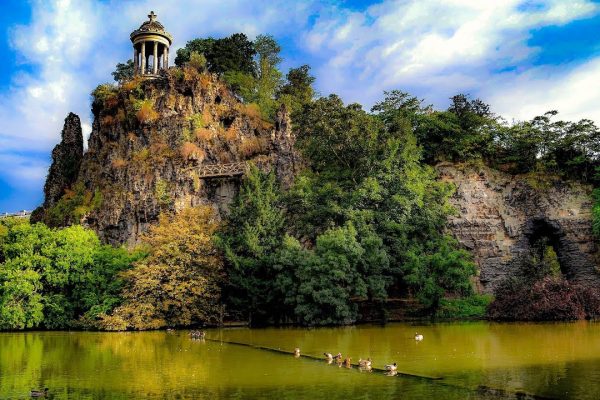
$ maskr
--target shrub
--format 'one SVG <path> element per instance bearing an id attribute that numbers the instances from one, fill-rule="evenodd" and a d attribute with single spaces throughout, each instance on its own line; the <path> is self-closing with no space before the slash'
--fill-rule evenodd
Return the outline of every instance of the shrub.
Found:
<path id="1" fill-rule="evenodd" d="M 135 107 L 137 111 L 136 116 L 140 123 L 149 123 L 155 121 L 159 116 L 157 112 L 153 109 L 153 105 L 151 100 L 143 100 L 136 104 Z"/>
<path id="2" fill-rule="evenodd" d="M 446 299 L 441 299 L 440 307 L 434 316 L 441 318 L 463 319 L 482 318 L 486 317 L 487 308 L 494 298 L 490 295 L 479 295 L 475 294 L 470 296 L 462 298 Z"/>
<path id="3" fill-rule="evenodd" d="M 119 169 L 124 167 L 127 165 L 127 161 L 121 158 L 116 158 L 112 160 L 111 164 L 113 168 Z"/>
<path id="4" fill-rule="evenodd" d="M 238 130 L 232 126 L 226 130 L 223 134 L 224 140 L 230 143 L 235 142 L 238 138 Z"/>
<path id="5" fill-rule="evenodd" d="M 180 152 L 182 157 L 186 160 L 192 160 L 200 162 L 204 159 L 206 154 L 203 150 L 193 143 L 189 142 L 185 142 L 182 146 Z"/>
<path id="6" fill-rule="evenodd" d="M 198 70 L 189 66 L 185 66 L 183 69 L 183 80 L 186 82 L 195 82 L 198 80 L 199 76 Z"/>
<path id="7" fill-rule="evenodd" d="M 201 88 L 205 89 L 209 88 L 212 82 L 210 75 L 206 74 L 202 74 L 200 77 L 200 82 Z"/>
<path id="8" fill-rule="evenodd" d="M 582 289 L 561 277 L 546 276 L 532 284 L 524 280 L 510 279 L 503 283 L 496 291 L 496 299 L 489 305 L 488 315 L 491 319 L 512 321 L 519 320 L 539 321 L 566 320 L 574 320 L 586 318 L 586 309 L 582 301 Z"/>
<path id="9" fill-rule="evenodd" d="M 146 161 L 149 157 L 150 153 L 148 148 L 144 148 L 137 151 L 132 154 L 132 159 L 136 162 L 142 162 Z"/>
<path id="10" fill-rule="evenodd" d="M 196 136 L 200 141 L 207 142 L 211 140 L 213 136 L 213 134 L 211 130 L 204 128 L 199 128 L 194 131 L 194 132 Z"/>
<path id="11" fill-rule="evenodd" d="M 169 72 L 173 78 L 176 82 L 183 82 L 184 78 L 184 73 L 182 69 L 177 67 L 175 68 L 171 68 L 170 67 Z"/>
<path id="12" fill-rule="evenodd" d="M 100 121 L 101 125 L 108 126 L 114 126 L 117 121 L 117 119 L 111 115 L 106 115 L 102 117 Z"/>
<path id="13" fill-rule="evenodd" d="M 203 114 L 197 113 L 188 118 L 191 124 L 193 129 L 203 128 L 206 125 L 203 118 Z"/>
<path id="14" fill-rule="evenodd" d="M 260 137 L 253 137 L 252 138 L 246 139 L 241 142 L 238 149 L 241 156 L 245 158 L 249 158 L 254 155 L 264 150 L 264 144 Z"/>
<path id="15" fill-rule="evenodd" d="M 168 184 L 165 180 L 159 179 L 155 182 L 155 187 L 154 191 L 155 197 L 160 205 L 165 207 L 170 205 L 172 203 L 172 199 L 170 195 L 169 190 Z"/>
<path id="16" fill-rule="evenodd" d="M 106 84 L 101 84 L 95 88 L 91 94 L 95 101 L 101 102 L 103 105 L 107 98 L 111 97 L 116 95 L 117 91 L 117 87 L 113 84 L 109 83 L 104 83 Z"/>
<path id="17" fill-rule="evenodd" d="M 192 52 L 190 56 L 190 60 L 188 61 L 188 65 L 191 67 L 196 69 L 196 70 L 201 72 L 206 70 L 207 61 L 205 56 L 204 55 L 197 52 Z"/>

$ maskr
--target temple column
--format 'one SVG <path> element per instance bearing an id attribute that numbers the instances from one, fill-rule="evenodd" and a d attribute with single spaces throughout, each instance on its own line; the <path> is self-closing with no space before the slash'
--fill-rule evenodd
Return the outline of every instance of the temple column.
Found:
<path id="1" fill-rule="evenodd" d="M 143 75 L 147 72 L 145 70 L 146 68 L 146 63 L 145 46 L 145 42 L 142 41 L 141 44 L 141 73 L 139 74 Z"/>
<path id="2" fill-rule="evenodd" d="M 164 69 L 168 69 L 168 68 L 169 62 L 168 64 L 169 49 L 166 45 L 165 48 L 165 58 Z"/>
<path id="3" fill-rule="evenodd" d="M 156 41 L 154 41 L 153 58 L 153 73 L 155 76 L 158 72 L 158 42 Z"/>
<path id="4" fill-rule="evenodd" d="M 139 65 L 139 60 L 138 51 L 136 46 L 134 46 L 133 63 L 134 61 L 134 75 L 138 74 L 139 73 L 138 69 Z"/>

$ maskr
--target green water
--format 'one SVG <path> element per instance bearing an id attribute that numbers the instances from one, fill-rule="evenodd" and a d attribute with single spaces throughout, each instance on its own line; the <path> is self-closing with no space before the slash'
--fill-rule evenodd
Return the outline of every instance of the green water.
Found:
<path id="1" fill-rule="evenodd" d="M 414 326 L 409 324 L 313 329 L 289 328 L 208 330 L 205 342 L 189 340 L 186 332 L 99 333 L 77 332 L 0 333 L 0 399 L 27 399 L 31 388 L 50 387 L 50 399 L 181 399 L 245 399 L 250 398 L 273 399 L 462 399 L 503 398 L 498 395 L 475 390 L 481 385 L 513 393 L 517 391 L 553 398 L 600 399 L 600 323 L 583 322 L 564 324 L 513 324 L 461 323 Z M 384 375 L 380 373 L 341 368 L 319 361 L 221 342 L 238 342 L 292 351 L 297 346 L 306 354 L 318 356 L 324 352 L 340 352 L 356 361 L 360 358 L 372 357 L 375 368 L 396 361 L 401 372 L 444 378 L 436 380 Z M 424 340 L 418 344 L 413 338 L 416 331 L 424 335 Z"/>

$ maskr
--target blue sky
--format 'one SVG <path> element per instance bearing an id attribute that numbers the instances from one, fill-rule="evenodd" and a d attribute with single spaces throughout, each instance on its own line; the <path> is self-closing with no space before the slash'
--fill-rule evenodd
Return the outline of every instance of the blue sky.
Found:
<path id="1" fill-rule="evenodd" d="M 316 86 L 320 94 L 339 93 L 346 102 L 359 102 L 369 107 L 380 98 L 384 90 L 397 89 L 408 91 L 439 108 L 447 107 L 449 97 L 459 92 L 468 93 L 490 103 L 494 111 L 510 120 L 527 119 L 556 108 L 564 119 L 590 118 L 600 124 L 600 4 L 600 0 L 394 0 L 260 1 L 230 0 L 126 1 L 46 0 L 20 1 L 4 2 L 0 20 L 0 122 L 0 212 L 35 208 L 42 200 L 42 190 L 52 147 L 58 142 L 63 121 L 69 111 L 80 114 L 86 134 L 91 130 L 89 94 L 97 84 L 108 81 L 115 64 L 131 57 L 129 33 L 141 24 L 150 10 L 154 10 L 175 39 L 174 48 L 182 47 L 188 39 L 212 35 L 218 37 L 242 31 L 252 38 L 260 33 L 272 33 L 282 45 L 285 59 L 283 69 L 308 63 L 317 79 Z"/>

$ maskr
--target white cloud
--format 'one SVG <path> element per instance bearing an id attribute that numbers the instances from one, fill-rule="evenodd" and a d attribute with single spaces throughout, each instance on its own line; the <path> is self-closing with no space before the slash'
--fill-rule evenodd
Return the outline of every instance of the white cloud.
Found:
<path id="1" fill-rule="evenodd" d="M 489 88 L 482 89 L 482 94 L 494 107 L 498 114 L 507 115 L 519 120 L 527 119 L 551 110 L 559 110 L 558 117 L 565 120 L 591 119 L 600 124 L 600 92 L 595 90 L 600 79 L 600 58 L 596 58 L 565 71 L 564 68 L 552 67 L 537 67 L 520 74 L 510 73 L 502 74 L 493 80 Z"/>
<path id="2" fill-rule="evenodd" d="M 600 12 L 600 5 L 584 0 L 563 1 L 559 0 L 539 1 L 534 8 L 519 0 L 455 0 L 442 2 L 437 0 L 389 0 L 370 7 L 364 12 L 349 11 L 341 8 L 318 19 L 313 28 L 305 34 L 305 49 L 314 54 L 330 54 L 329 58 L 316 70 L 323 93 L 336 92 L 348 100 L 371 104 L 380 97 L 383 90 L 395 88 L 410 90 L 438 105 L 443 105 L 448 97 L 461 91 L 476 94 L 489 85 L 489 81 L 501 68 L 516 65 L 531 57 L 538 49 L 526 45 L 530 30 L 544 26 L 565 24 L 574 20 L 591 16 Z"/>

